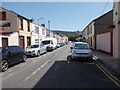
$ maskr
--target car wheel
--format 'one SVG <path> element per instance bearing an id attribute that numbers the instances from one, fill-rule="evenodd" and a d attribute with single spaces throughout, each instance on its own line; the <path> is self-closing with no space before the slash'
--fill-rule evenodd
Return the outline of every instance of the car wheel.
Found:
<path id="1" fill-rule="evenodd" d="M 23 55 L 23 61 L 25 62 L 27 58 L 27 56 L 25 55 Z"/>
<path id="2" fill-rule="evenodd" d="M 40 56 L 40 51 L 38 51 L 37 54 L 37 56 Z"/>
<path id="3" fill-rule="evenodd" d="M 47 48 L 46 51 L 45 53 L 47 53 Z"/>
<path id="4" fill-rule="evenodd" d="M 71 56 L 70 59 L 73 60 L 75 59 Z"/>
<path id="5" fill-rule="evenodd" d="M 2 68 L 2 71 L 6 71 L 8 68 L 8 61 L 6 60 L 2 60 L 1 64 Z"/>

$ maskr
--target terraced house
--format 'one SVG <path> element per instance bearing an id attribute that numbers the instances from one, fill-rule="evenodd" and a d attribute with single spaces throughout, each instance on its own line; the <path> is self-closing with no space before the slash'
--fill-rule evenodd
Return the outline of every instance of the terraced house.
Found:
<path id="1" fill-rule="evenodd" d="M 49 37 L 53 38 L 57 38 L 57 39 L 59 43 L 62 42 L 68 42 L 68 37 L 63 36 L 59 34 L 57 34 L 54 32 L 46 28 L 44 24 L 39 25 L 32 21 L 34 20 L 30 19 L 29 19 L 19 14 L 14 12 L 1 7 L 0 10 L 0 47 L 5 46 L 16 45 L 20 46 L 24 49 L 28 48 L 27 47 L 31 45 L 40 43 L 43 38 L 49 38 Z"/>
<path id="2" fill-rule="evenodd" d="M 0 17 L 1 17 L 0 20 L 1 20 L 0 33 L 1 44 L 0 46 L 16 45 L 18 45 L 22 47 L 24 50 L 27 46 L 31 45 L 31 35 L 32 29 L 31 29 L 32 27 L 31 26 L 32 20 L 30 20 L 12 11 L 6 10 L 8 9 L 1 8 L 0 13 L 1 14 Z"/>
<path id="3" fill-rule="evenodd" d="M 82 40 L 86 42 L 89 43 L 92 48 L 106 53 L 110 55 L 113 55 L 113 28 L 115 27 L 112 27 L 113 21 L 113 10 L 110 11 L 101 16 L 96 19 L 95 19 L 85 27 L 86 28 L 82 31 L 84 40 Z"/>
<path id="4" fill-rule="evenodd" d="M 42 24 L 43 25 L 39 25 L 33 22 L 32 25 L 32 45 L 35 44 L 41 43 L 42 39 L 50 36 L 49 35 L 48 33 L 47 35 L 47 31 L 48 31 L 46 27 Z"/>

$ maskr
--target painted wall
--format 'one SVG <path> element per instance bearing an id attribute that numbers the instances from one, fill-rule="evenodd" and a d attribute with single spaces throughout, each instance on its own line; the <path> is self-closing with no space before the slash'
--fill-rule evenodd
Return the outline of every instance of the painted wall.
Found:
<path id="1" fill-rule="evenodd" d="M 18 32 L 15 32 L 11 34 L 7 36 L 8 35 L 0 35 L 0 47 L 2 47 L 2 38 L 8 38 L 8 45 L 10 46 L 14 45 L 18 45 L 19 47 L 19 37 Z"/>
<path id="2" fill-rule="evenodd" d="M 11 34 L 9 40 L 10 40 L 9 45 L 19 45 L 19 37 L 18 32 L 15 32 Z"/>
<path id="3" fill-rule="evenodd" d="M 2 22 L 6 21 L 10 22 L 10 27 L 5 27 L 3 31 L 2 29 L 0 32 L 13 32 L 18 30 L 17 27 L 17 15 L 3 8 L 0 8 L 0 14 L 2 12 L 6 12 L 6 20 L 2 20 Z M 0 21 L 1 21 L 1 20 L 0 19 Z"/>
<path id="4" fill-rule="evenodd" d="M 118 2 L 114 2 L 113 15 L 113 23 L 115 26 L 115 28 L 113 30 L 113 55 L 115 58 L 119 58 L 120 60 L 120 24 L 117 23 L 120 21 L 120 1 Z"/>

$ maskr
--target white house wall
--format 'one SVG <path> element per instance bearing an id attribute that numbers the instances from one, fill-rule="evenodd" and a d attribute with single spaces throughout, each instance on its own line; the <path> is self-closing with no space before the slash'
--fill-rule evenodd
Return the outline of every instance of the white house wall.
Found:
<path id="1" fill-rule="evenodd" d="M 110 32 L 108 33 L 98 34 L 97 37 L 97 41 L 96 39 L 97 45 L 97 50 L 102 50 L 103 51 L 110 52 L 111 51 L 110 48 L 111 47 L 110 44 L 111 46 L 110 41 L 111 43 L 110 36 L 111 38 Z"/>
<path id="2" fill-rule="evenodd" d="M 19 36 L 17 32 L 16 32 L 12 34 L 11 33 L 9 40 L 9 45 L 19 45 Z"/>
<path id="3" fill-rule="evenodd" d="M 117 23 L 120 21 L 120 1 L 118 2 L 114 2 L 113 15 L 113 23 L 115 26 L 115 28 L 113 30 L 113 55 L 115 58 L 119 58 L 120 60 L 120 24 Z M 117 14 L 116 15 L 116 13 L 117 13 Z"/>

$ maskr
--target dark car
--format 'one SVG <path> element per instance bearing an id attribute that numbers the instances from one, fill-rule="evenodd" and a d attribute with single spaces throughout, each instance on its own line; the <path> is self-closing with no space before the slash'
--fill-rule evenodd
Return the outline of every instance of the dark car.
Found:
<path id="1" fill-rule="evenodd" d="M 24 51 L 21 47 L 17 46 L 7 46 L 5 47 L 0 47 L 0 60 L 1 66 L 0 67 L 2 71 L 6 71 L 10 65 L 14 64 L 18 62 L 25 61 L 26 60 L 26 56 L 25 49 Z"/>
<path id="2" fill-rule="evenodd" d="M 62 43 L 59 43 L 60 47 L 64 46 L 66 44 Z"/>

